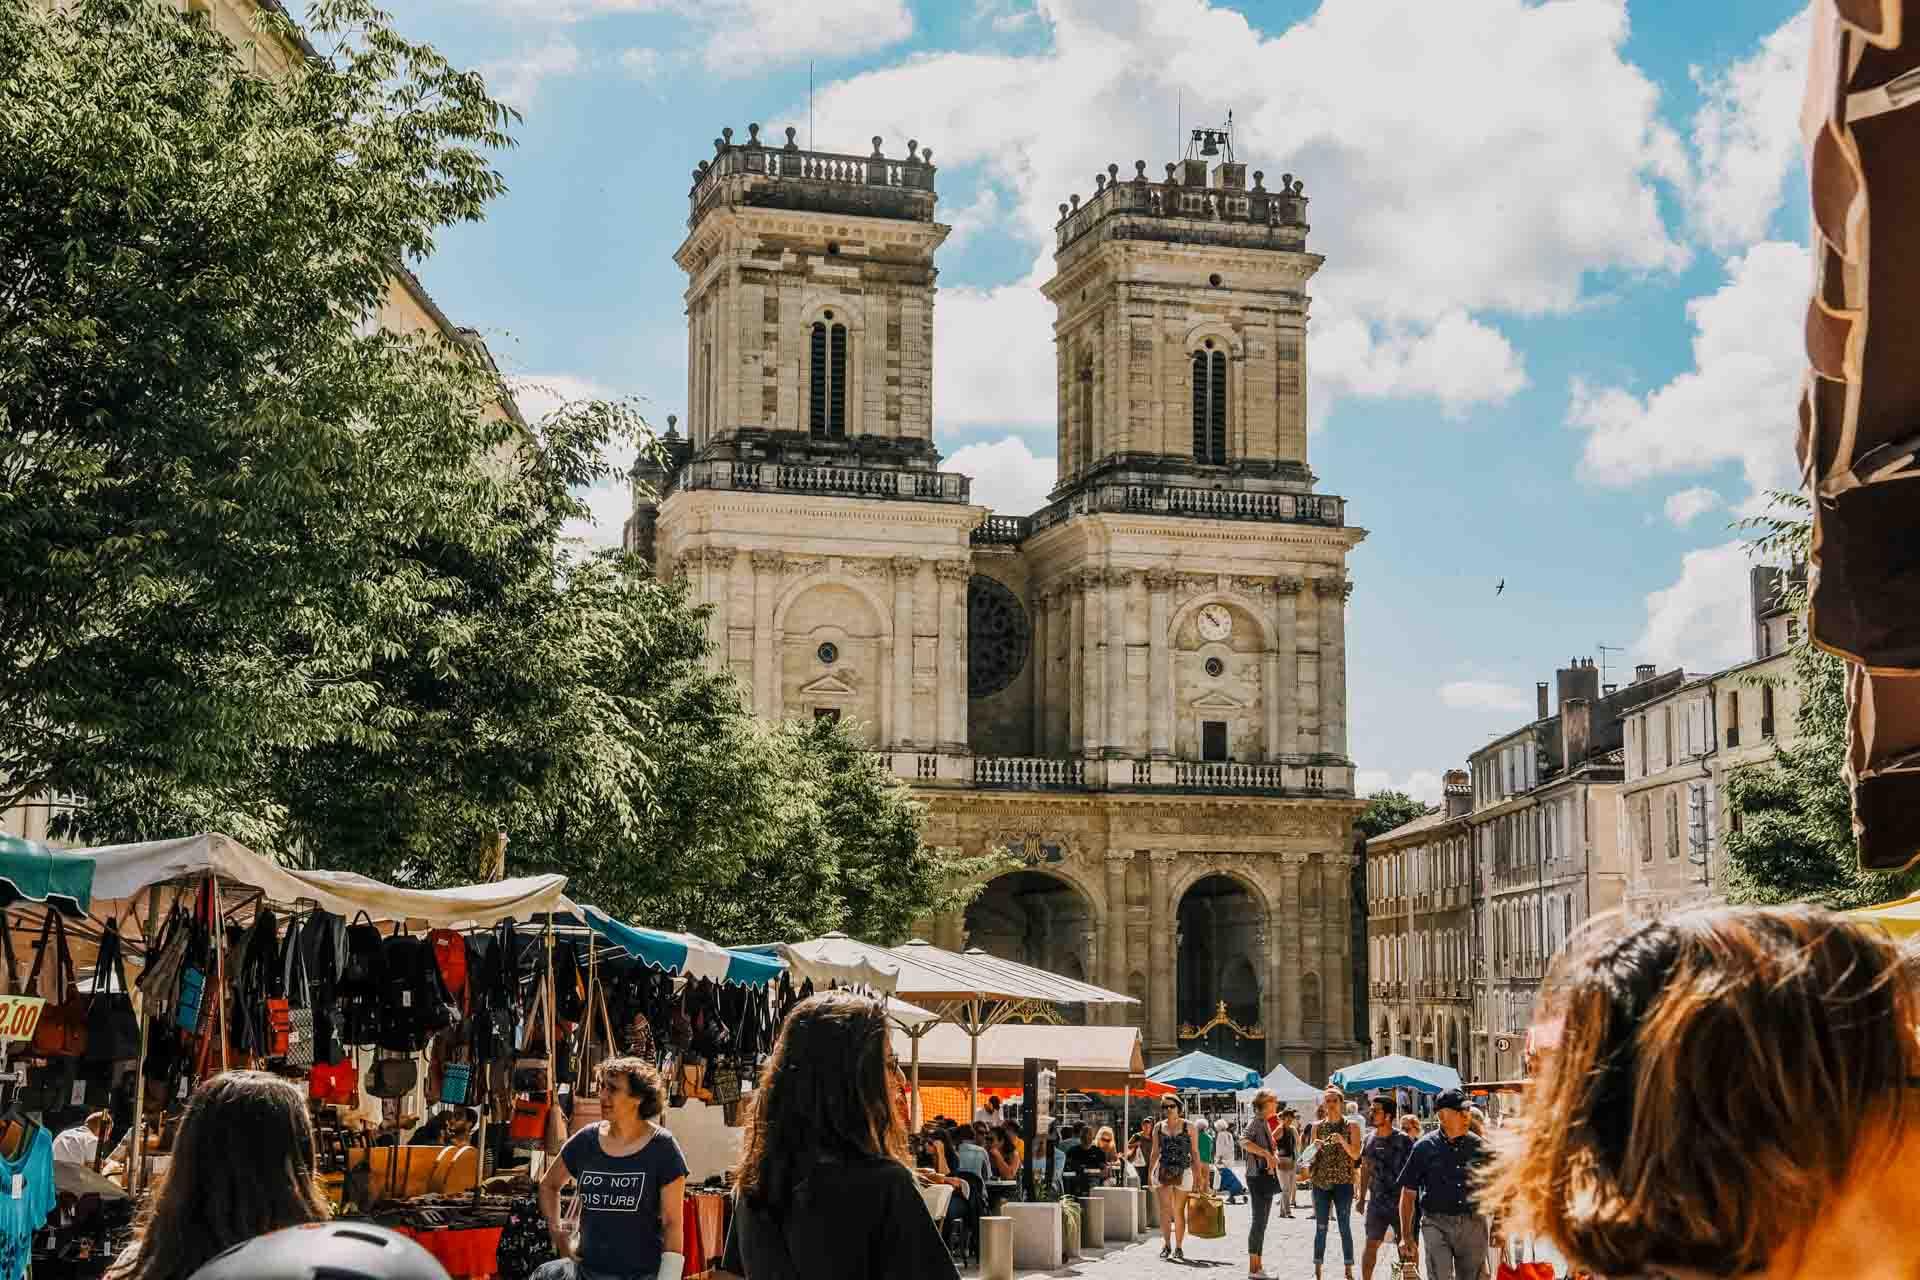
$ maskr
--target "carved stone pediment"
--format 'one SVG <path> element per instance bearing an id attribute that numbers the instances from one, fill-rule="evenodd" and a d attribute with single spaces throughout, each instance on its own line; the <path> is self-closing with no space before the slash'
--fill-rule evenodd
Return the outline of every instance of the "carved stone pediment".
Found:
<path id="1" fill-rule="evenodd" d="M 853 685 L 836 673 L 827 673 L 816 678 L 801 687 L 798 692 L 803 695 L 812 696 L 843 697 L 855 696 L 858 691 Z"/>

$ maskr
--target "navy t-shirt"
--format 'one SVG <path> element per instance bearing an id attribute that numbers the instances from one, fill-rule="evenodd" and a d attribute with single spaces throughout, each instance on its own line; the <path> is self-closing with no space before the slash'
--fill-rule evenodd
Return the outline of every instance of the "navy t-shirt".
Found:
<path id="1" fill-rule="evenodd" d="M 1490 1159 L 1490 1153 L 1472 1132 L 1450 1141 L 1439 1130 L 1424 1136 L 1414 1145 L 1399 1179 L 1399 1189 L 1417 1192 L 1419 1210 L 1424 1215 L 1462 1215 L 1474 1213 L 1471 1182 L 1474 1172 Z"/>
<path id="2" fill-rule="evenodd" d="M 581 1200 L 579 1261 L 590 1271 L 612 1275 L 651 1275 L 657 1270 L 666 1247 L 662 1239 L 660 1212 L 661 1188 L 689 1174 L 684 1156 L 670 1131 L 656 1126 L 653 1136 L 634 1153 L 617 1157 L 607 1154 L 600 1142 L 602 1123 L 581 1129 L 564 1145 L 560 1157 L 579 1186 Z M 674 1241 L 673 1249 L 678 1252 L 682 1242 Z"/>
<path id="3" fill-rule="evenodd" d="M 1415 1141 L 1405 1133 L 1395 1130 L 1384 1136 L 1375 1132 L 1368 1135 L 1363 1146 L 1362 1161 L 1367 1170 L 1370 1204 L 1391 1205 L 1398 1202 L 1400 1176 Z"/>

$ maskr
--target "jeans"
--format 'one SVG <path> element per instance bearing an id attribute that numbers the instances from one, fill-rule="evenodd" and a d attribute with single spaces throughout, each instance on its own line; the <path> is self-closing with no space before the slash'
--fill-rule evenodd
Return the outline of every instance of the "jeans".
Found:
<path id="1" fill-rule="evenodd" d="M 1489 1226 L 1486 1218 L 1474 1215 L 1430 1214 L 1425 1216 L 1419 1230 L 1422 1250 L 1425 1256 L 1427 1280 L 1479 1280 L 1484 1269 L 1489 1249 Z"/>
<path id="2" fill-rule="evenodd" d="M 643 1277 L 636 1273 L 630 1277 L 592 1271 L 576 1260 L 559 1259 L 545 1263 L 534 1270 L 529 1280 L 651 1280 L 652 1272 Z"/>
<path id="3" fill-rule="evenodd" d="M 1251 1173 L 1247 1180 L 1251 1205 L 1251 1220 L 1248 1242 L 1249 1256 L 1261 1256 L 1264 1251 L 1264 1240 L 1273 1203 L 1280 1190 L 1280 1183 L 1277 1177 L 1269 1172 Z"/>
<path id="4" fill-rule="evenodd" d="M 1329 1212 L 1337 1215 L 1344 1264 L 1351 1266 L 1354 1260 L 1353 1240 L 1350 1219 L 1353 1185 L 1349 1183 L 1341 1183 L 1329 1188 L 1312 1188 L 1315 1219 L 1314 1260 L 1316 1267 L 1324 1260 Z"/>

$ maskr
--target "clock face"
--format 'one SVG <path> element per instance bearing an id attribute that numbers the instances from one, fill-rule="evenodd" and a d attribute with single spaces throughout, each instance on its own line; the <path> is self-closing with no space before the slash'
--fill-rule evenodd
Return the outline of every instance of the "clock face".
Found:
<path id="1" fill-rule="evenodd" d="M 1198 613 L 1198 630 L 1203 639 L 1209 641 L 1223 641 L 1231 635 L 1233 625 L 1232 614 L 1225 606 L 1218 604 L 1209 604 Z"/>

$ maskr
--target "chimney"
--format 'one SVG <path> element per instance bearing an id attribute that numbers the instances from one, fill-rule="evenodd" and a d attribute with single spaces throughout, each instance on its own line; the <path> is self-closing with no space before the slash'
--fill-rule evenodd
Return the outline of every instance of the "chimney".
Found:
<path id="1" fill-rule="evenodd" d="M 1536 682 L 1536 719 L 1547 719 L 1551 713 L 1549 702 L 1549 686 L 1547 682 Z"/>
<path id="2" fill-rule="evenodd" d="M 1241 191 L 1246 189 L 1246 164 L 1239 162 L 1225 161 L 1215 166 L 1213 173 L 1215 189 L 1225 191 Z"/>
<path id="3" fill-rule="evenodd" d="M 1203 189 L 1207 186 L 1208 166 L 1206 159 L 1189 157 L 1183 161 L 1183 186 Z"/>
<path id="4" fill-rule="evenodd" d="M 1603 696 L 1610 697 L 1617 693 L 1619 688 L 1617 684 L 1610 683 L 1603 686 Z"/>
<path id="5" fill-rule="evenodd" d="M 1585 762 L 1591 746 L 1592 701 L 1585 697 L 1572 697 L 1564 703 L 1561 710 L 1562 747 L 1565 768 L 1570 770 Z"/>
<path id="6" fill-rule="evenodd" d="M 1570 666 L 1556 671 L 1556 705 L 1563 712 L 1569 701 L 1575 698 L 1585 699 L 1590 703 L 1599 697 L 1599 672 L 1591 658 L 1575 658 L 1570 660 Z"/>
<path id="7" fill-rule="evenodd" d="M 1471 791 L 1470 774 L 1465 770 L 1456 769 L 1446 771 L 1443 776 L 1443 800 L 1447 818 L 1455 818 L 1466 815 L 1471 810 Z"/>
<path id="8" fill-rule="evenodd" d="M 1636 664 L 1634 684 L 1638 684 L 1653 679 L 1657 673 L 1657 665 L 1650 663 Z"/>

